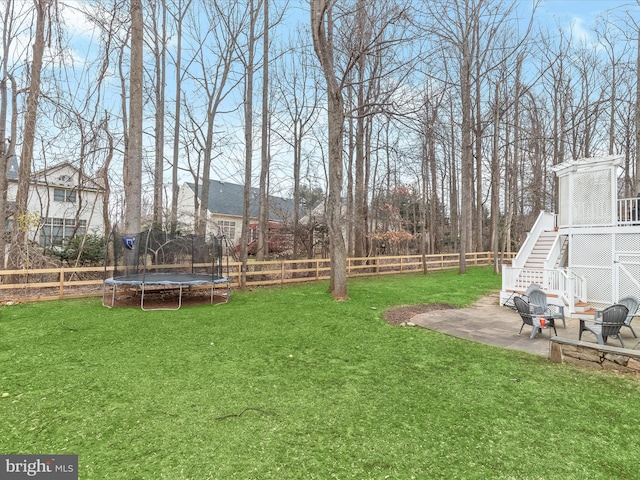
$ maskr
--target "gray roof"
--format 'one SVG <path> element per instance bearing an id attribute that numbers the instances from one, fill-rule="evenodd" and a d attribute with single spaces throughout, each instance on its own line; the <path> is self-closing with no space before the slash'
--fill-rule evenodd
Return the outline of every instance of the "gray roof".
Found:
<path id="1" fill-rule="evenodd" d="M 79 170 L 80 169 L 69 162 L 63 162 L 31 173 L 30 182 L 51 186 L 60 186 L 68 188 L 69 186 L 76 187 L 75 182 L 72 186 L 65 180 L 57 179 L 52 176 L 60 169 L 68 168 L 73 170 L 80 178 L 82 182 L 81 188 L 86 191 L 92 190 L 97 191 L 103 191 L 104 187 L 95 180 L 99 179 L 94 178 Z M 15 155 L 9 158 L 7 168 L 7 179 L 17 181 L 19 176 L 19 157 Z"/>
<path id="2" fill-rule="evenodd" d="M 209 192 L 208 209 L 210 213 L 241 217 L 243 214 L 243 208 L 244 186 L 215 180 L 210 180 L 209 185 Z M 280 222 L 284 221 L 292 216 L 294 208 L 293 200 L 269 195 L 269 220 Z M 255 218 L 259 216 L 259 189 L 252 187 L 250 191 L 250 201 L 249 216 Z M 187 186 L 194 192 L 194 183 L 187 182 Z M 201 199 L 201 188 L 198 192 L 198 198 Z"/>

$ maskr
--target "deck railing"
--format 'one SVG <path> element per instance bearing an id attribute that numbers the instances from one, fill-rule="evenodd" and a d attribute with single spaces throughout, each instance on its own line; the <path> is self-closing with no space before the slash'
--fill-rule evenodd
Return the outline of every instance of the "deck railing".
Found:
<path id="1" fill-rule="evenodd" d="M 585 278 L 577 275 L 566 269 L 530 269 L 514 267 L 503 265 L 502 272 L 502 288 L 503 292 L 514 292 L 525 291 L 532 284 L 539 284 L 546 292 L 555 294 L 562 299 L 563 303 L 569 307 L 570 311 L 574 310 L 576 300 L 582 301 L 586 301 L 587 286 Z"/>
<path id="2" fill-rule="evenodd" d="M 104 267 L 61 268 L 56 268 L 0 271 L 0 300 L 21 302 L 93 296 L 101 295 L 105 271 Z M 245 273 L 247 287 L 305 282 L 328 279 L 330 275 L 330 259 L 300 259 L 296 260 L 262 261 L 249 261 Z M 352 277 L 407 273 L 459 268 L 459 254 L 436 254 L 434 255 L 406 255 L 356 258 L 348 258 L 347 275 Z M 466 266 L 493 265 L 495 255 L 491 252 L 466 253 Z M 231 280 L 231 288 L 240 287 L 243 273 L 241 262 L 229 262 L 228 275 Z M 501 261 L 510 261 L 516 253 L 501 253 Z M 113 270 L 107 266 L 106 274 Z"/>
<path id="3" fill-rule="evenodd" d="M 640 225 L 640 196 L 635 198 L 630 198 L 618 199 L 617 204 L 618 204 L 617 217 L 617 224 L 622 226 L 627 225 Z"/>

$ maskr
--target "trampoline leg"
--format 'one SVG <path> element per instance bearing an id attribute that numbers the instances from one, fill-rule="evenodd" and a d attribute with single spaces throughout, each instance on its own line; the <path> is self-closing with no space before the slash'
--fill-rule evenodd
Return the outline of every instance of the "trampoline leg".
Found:
<path id="1" fill-rule="evenodd" d="M 226 293 L 222 293 L 221 295 L 224 299 L 224 302 L 222 303 L 226 303 L 229 301 L 230 297 L 230 284 L 231 283 L 227 282 L 226 289 Z"/>
<path id="2" fill-rule="evenodd" d="M 103 306 L 109 308 L 113 308 L 115 300 L 115 285 L 111 285 L 112 293 L 111 305 L 106 304 L 105 301 L 106 288 L 106 284 L 103 284 L 103 289 L 102 302 Z"/>
<path id="3" fill-rule="evenodd" d="M 182 304 L 183 286 L 181 284 L 179 287 L 179 293 L 178 306 L 175 308 L 151 308 L 149 309 L 145 308 L 144 303 L 145 288 L 145 284 L 143 283 L 141 287 L 141 309 L 145 311 L 162 310 L 167 310 L 172 311 L 180 309 L 180 308 Z"/>

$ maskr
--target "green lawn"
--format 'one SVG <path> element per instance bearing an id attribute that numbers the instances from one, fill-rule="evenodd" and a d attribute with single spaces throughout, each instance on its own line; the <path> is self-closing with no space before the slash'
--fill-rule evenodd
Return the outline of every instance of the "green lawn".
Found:
<path id="1" fill-rule="evenodd" d="M 79 454 L 80 479 L 457 479 L 591 479 L 640 478 L 640 384 L 636 379 L 572 368 L 520 353 L 468 342 L 423 329 L 390 326 L 381 318 L 385 308 L 393 305 L 435 302 L 465 306 L 486 292 L 499 290 L 500 280 L 487 268 L 473 268 L 465 275 L 449 272 L 349 280 L 349 301 L 333 302 L 324 283 L 233 292 L 230 304 L 184 308 L 178 311 L 143 312 L 135 308 L 105 309 L 97 299 L 24 304 L 0 308 L 0 391 L 9 394 L 0 399 L 0 453 Z"/>

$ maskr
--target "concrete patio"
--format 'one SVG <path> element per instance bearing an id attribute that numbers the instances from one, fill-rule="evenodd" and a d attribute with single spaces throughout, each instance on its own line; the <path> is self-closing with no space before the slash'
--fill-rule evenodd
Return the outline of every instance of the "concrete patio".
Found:
<path id="1" fill-rule="evenodd" d="M 550 352 L 550 336 L 553 336 L 553 330 L 546 328 L 532 340 L 530 337 L 531 327 L 526 325 L 522 330 L 522 334 L 518 334 L 522 322 L 519 314 L 510 308 L 499 306 L 499 299 L 497 294 L 483 298 L 471 307 L 456 309 L 438 310 L 416 315 L 409 321 L 418 326 L 438 331 L 461 338 L 509 349 L 518 350 L 537 355 L 548 357 Z M 579 327 L 579 319 L 566 317 L 566 330 L 562 325 L 562 321 L 556 321 L 557 336 L 577 340 Z M 640 349 L 640 338 L 634 338 L 629 328 L 622 328 L 622 338 L 627 349 Z M 582 337 L 583 341 L 596 343 L 596 337 L 589 332 L 585 332 Z M 620 347 L 618 339 L 610 338 L 606 345 Z M 640 336 L 640 320 L 633 328 Z"/>

